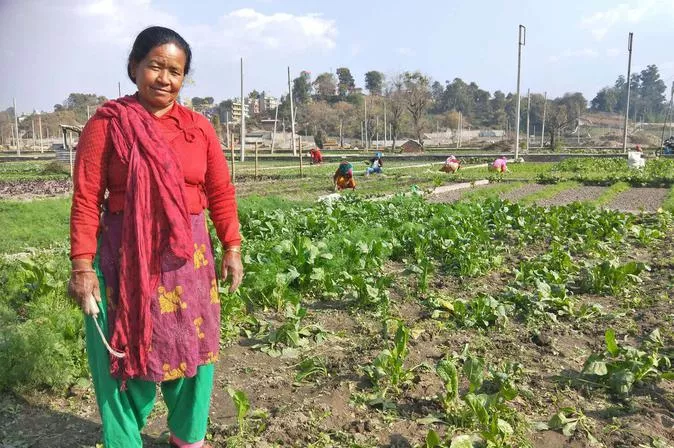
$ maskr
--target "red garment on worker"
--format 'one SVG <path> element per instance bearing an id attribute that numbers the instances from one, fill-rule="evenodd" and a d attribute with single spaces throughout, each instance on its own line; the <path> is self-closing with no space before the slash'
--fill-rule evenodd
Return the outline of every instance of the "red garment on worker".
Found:
<path id="1" fill-rule="evenodd" d="M 145 374 L 147 357 L 152 331 L 149 305 L 160 271 L 178 267 L 193 256 L 190 218 L 189 213 L 200 213 L 210 200 L 211 215 L 221 240 L 227 245 L 240 245 L 234 189 L 230 182 L 225 159 L 212 127 L 204 118 L 178 105 L 159 119 L 147 111 L 131 96 L 106 103 L 85 127 L 78 146 L 74 182 L 75 186 L 71 222 L 71 257 L 92 256 L 95 249 L 100 205 L 106 189 L 111 193 L 107 201 L 109 213 L 124 211 L 124 232 L 120 258 L 120 278 L 118 312 L 111 340 L 111 346 L 126 353 L 121 371 L 121 378 L 130 378 Z M 117 358 L 112 358 L 111 371 L 120 371 Z"/>

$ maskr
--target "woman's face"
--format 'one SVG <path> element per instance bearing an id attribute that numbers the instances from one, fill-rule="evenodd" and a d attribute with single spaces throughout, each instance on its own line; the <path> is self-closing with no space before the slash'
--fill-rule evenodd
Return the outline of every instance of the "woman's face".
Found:
<path id="1" fill-rule="evenodd" d="M 173 104 L 178 95 L 183 83 L 186 58 L 185 52 L 179 47 L 171 42 L 154 48 L 147 54 L 145 58 L 131 68 L 135 76 L 141 104 L 153 113 L 168 110 Z"/>

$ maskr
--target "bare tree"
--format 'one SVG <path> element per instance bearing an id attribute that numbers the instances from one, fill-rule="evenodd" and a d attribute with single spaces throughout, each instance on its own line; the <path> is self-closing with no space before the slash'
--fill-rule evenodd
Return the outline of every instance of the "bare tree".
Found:
<path id="1" fill-rule="evenodd" d="M 428 77 L 417 71 L 412 73 L 407 71 L 403 76 L 404 84 L 404 94 L 406 102 L 406 107 L 411 116 L 414 128 L 419 143 L 423 148 L 423 119 L 432 99 L 430 91 L 430 81 Z"/>
<path id="2" fill-rule="evenodd" d="M 386 89 L 385 93 L 387 104 L 387 116 L 388 122 L 391 126 L 392 149 L 395 149 L 395 145 L 401 123 L 402 116 L 405 109 L 405 99 L 403 91 L 404 80 L 399 74 L 398 76 L 393 77 Z"/>

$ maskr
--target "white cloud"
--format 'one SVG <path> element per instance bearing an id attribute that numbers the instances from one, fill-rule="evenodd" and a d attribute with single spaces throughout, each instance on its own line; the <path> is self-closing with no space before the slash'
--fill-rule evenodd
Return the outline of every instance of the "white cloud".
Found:
<path id="1" fill-rule="evenodd" d="M 330 50 L 336 47 L 337 28 L 335 22 L 316 14 L 295 15 L 281 12 L 267 15 L 250 8 L 237 9 L 221 16 L 215 25 L 194 25 L 182 24 L 180 18 L 163 11 L 150 0 L 97 0 L 84 3 L 74 7 L 76 13 L 90 21 L 93 30 L 92 37 L 108 43 L 129 46 L 134 36 L 142 29 L 151 25 L 160 25 L 175 28 L 196 48 L 214 48 L 220 50 L 236 51 L 238 55 L 249 54 L 262 50 L 282 50 L 287 53 L 295 53 L 310 50 Z"/>
<path id="2" fill-rule="evenodd" d="M 548 58 L 548 62 L 555 63 L 560 61 L 564 59 L 572 59 L 581 58 L 588 59 L 595 58 L 599 55 L 597 51 L 593 49 L 589 48 L 582 48 L 584 49 L 572 50 L 564 50 L 561 54 L 557 55 L 553 55 Z"/>
<path id="3" fill-rule="evenodd" d="M 582 18 L 580 24 L 581 28 L 589 30 L 596 40 L 602 40 L 610 30 L 619 25 L 624 24 L 637 24 L 654 17 L 664 14 L 671 14 L 674 10 L 674 0 L 642 0 L 633 4 L 625 3 L 620 3 L 606 10 L 596 12 Z"/>

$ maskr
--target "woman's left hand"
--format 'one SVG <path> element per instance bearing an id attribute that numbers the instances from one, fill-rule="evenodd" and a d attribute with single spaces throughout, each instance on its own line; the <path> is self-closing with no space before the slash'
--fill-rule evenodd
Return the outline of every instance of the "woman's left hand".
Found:
<path id="1" fill-rule="evenodd" d="M 224 254 L 222 266 L 222 272 L 221 274 L 223 281 L 230 279 L 230 285 L 229 292 L 232 293 L 238 288 L 242 281 L 243 275 L 243 267 L 241 259 L 241 253 L 238 251 L 226 250 Z"/>

